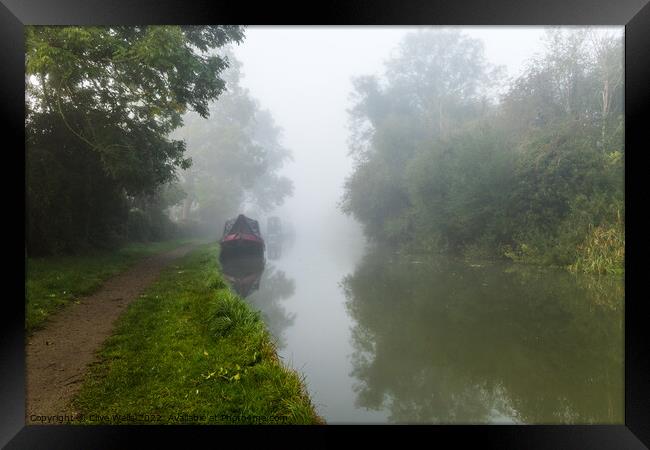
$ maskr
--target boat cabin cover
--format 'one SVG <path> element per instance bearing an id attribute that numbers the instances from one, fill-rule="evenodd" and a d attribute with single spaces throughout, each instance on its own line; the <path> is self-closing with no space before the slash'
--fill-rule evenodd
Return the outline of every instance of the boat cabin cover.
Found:
<path id="1" fill-rule="evenodd" d="M 227 220 L 225 224 L 223 236 L 227 236 L 228 234 L 239 233 L 248 233 L 253 234 L 258 237 L 261 237 L 261 235 L 258 222 L 256 220 L 248 218 L 241 213 L 237 218 L 233 219 Z"/>

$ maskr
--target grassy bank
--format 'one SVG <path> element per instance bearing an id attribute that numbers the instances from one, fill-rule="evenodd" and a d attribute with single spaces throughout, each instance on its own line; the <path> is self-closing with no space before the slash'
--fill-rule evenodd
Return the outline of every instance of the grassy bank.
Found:
<path id="1" fill-rule="evenodd" d="M 531 265 L 562 268 L 574 273 L 581 273 L 595 275 L 623 275 L 625 271 L 624 257 L 625 249 L 625 236 L 623 224 L 613 225 L 590 226 L 582 240 L 578 244 L 572 243 L 564 245 L 551 245 L 540 240 L 538 245 L 532 244 L 528 245 L 521 243 L 515 250 L 507 247 L 502 254 L 515 263 L 521 263 Z"/>
<path id="2" fill-rule="evenodd" d="M 147 256 L 172 249 L 186 243 L 193 242 L 188 239 L 148 243 L 132 243 L 118 250 L 98 252 L 84 255 L 47 257 L 41 258 L 28 258 L 26 262 L 26 316 L 25 323 L 26 331 L 30 333 L 42 326 L 50 315 L 79 297 L 87 295 L 98 289 L 105 280 L 125 270 L 139 260 Z"/>
<path id="3" fill-rule="evenodd" d="M 579 246 L 576 261 L 569 267 L 570 271 L 588 273 L 602 273 L 620 275 L 624 273 L 624 263 L 625 235 L 623 225 L 624 224 L 620 223 L 615 226 L 607 226 L 591 227 L 584 243 Z"/>
<path id="4" fill-rule="evenodd" d="M 272 340 L 259 315 L 228 289 L 219 273 L 217 244 L 202 246 L 162 273 L 160 279 L 132 304 L 120 320 L 115 333 L 105 344 L 100 353 L 101 361 L 91 369 L 80 392 L 73 402 L 73 408 L 84 416 L 83 424 L 149 424 L 270 423 L 312 424 L 322 422 L 315 412 L 300 376 L 280 363 Z"/>

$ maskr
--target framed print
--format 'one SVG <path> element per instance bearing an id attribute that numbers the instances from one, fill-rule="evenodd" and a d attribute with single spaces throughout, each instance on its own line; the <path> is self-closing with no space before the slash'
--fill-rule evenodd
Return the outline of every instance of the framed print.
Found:
<path id="1" fill-rule="evenodd" d="M 650 443 L 650 363 L 646 300 L 642 294 L 644 225 L 642 176 L 650 70 L 650 7 L 646 0 L 547 2 L 337 1 L 311 7 L 233 2 L 180 1 L 0 0 L 2 110 L 5 136 L 13 138 L 9 173 L 24 171 L 24 284 L 13 275 L 9 280 L 19 293 L 7 297 L 2 336 L 2 445 L 8 448 L 116 448 L 140 439 L 188 444 L 198 435 L 206 439 L 238 438 L 315 439 L 334 442 L 340 432 L 379 438 L 439 440 L 499 448 L 646 448 Z"/>

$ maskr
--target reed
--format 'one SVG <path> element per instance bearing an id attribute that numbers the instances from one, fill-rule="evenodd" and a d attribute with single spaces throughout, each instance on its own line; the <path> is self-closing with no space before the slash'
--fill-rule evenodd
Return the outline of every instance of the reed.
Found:
<path id="1" fill-rule="evenodd" d="M 575 262 L 569 266 L 569 270 L 574 272 L 593 273 L 601 273 L 620 274 L 624 273 L 624 259 L 625 237 L 624 230 L 619 215 L 619 220 L 613 225 L 590 226 L 586 239 L 577 248 L 577 257 Z"/>

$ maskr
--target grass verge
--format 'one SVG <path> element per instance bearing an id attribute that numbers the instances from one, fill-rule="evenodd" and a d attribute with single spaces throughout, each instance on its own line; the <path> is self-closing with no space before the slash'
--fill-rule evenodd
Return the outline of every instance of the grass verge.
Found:
<path id="1" fill-rule="evenodd" d="M 297 372 L 283 366 L 279 360 L 272 340 L 259 314 L 228 289 L 219 272 L 217 244 L 210 244 L 199 247 L 162 273 L 160 279 L 132 304 L 119 320 L 115 334 L 107 340 L 100 353 L 100 362 L 91 368 L 79 393 L 71 403 L 74 410 L 83 416 L 82 424 L 310 424 L 322 423 L 305 390 L 304 381 Z"/>
<path id="2" fill-rule="evenodd" d="M 194 242 L 187 239 L 148 243 L 131 243 L 118 250 L 98 252 L 84 255 L 28 258 L 26 262 L 26 283 L 25 330 L 30 333 L 43 326 L 49 316 L 78 298 L 90 294 L 98 289 L 105 280 L 125 270 L 144 257 L 172 249 L 186 243 Z"/>

